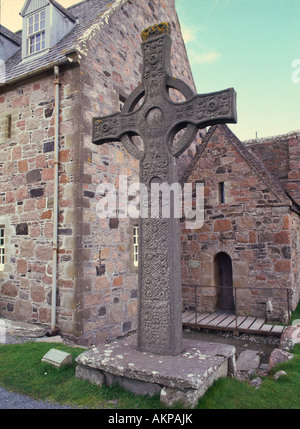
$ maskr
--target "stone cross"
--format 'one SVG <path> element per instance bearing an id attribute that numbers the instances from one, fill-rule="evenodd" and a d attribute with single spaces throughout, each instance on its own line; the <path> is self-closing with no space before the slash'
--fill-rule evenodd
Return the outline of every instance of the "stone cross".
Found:
<path id="1" fill-rule="evenodd" d="M 201 95 L 195 95 L 188 85 L 182 81 L 171 76 L 170 53 L 171 49 L 170 24 L 160 23 L 142 31 L 143 71 L 142 82 L 127 99 L 121 112 L 103 117 L 93 118 L 93 143 L 98 144 L 115 141 L 121 141 L 126 150 L 140 162 L 140 182 L 150 188 L 152 183 L 166 183 L 170 185 L 178 182 L 176 158 L 187 149 L 195 137 L 199 128 L 220 123 L 236 123 L 236 92 L 231 88 L 223 91 Z M 139 218 L 139 294 L 137 350 L 163 355 L 179 355 L 182 351 L 182 290 L 181 277 L 180 222 L 176 217 L 165 218 L 161 216 L 154 218 Z M 169 95 L 169 88 L 176 89 L 184 95 L 186 101 L 178 103 L 172 101 Z M 133 139 L 134 135 L 141 136 L 145 148 L 142 149 L 135 144 Z M 176 143 L 172 143 L 177 132 L 185 126 L 185 131 Z"/>

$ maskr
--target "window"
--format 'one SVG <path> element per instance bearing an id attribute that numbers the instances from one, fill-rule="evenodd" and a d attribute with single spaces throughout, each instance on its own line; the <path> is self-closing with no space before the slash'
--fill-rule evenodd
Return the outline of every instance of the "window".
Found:
<path id="1" fill-rule="evenodd" d="M 125 103 L 125 98 L 121 96 L 119 96 L 119 111 L 122 111 L 123 108 Z"/>
<path id="2" fill-rule="evenodd" d="M 27 33 L 28 41 L 28 53 L 31 54 L 41 51 L 45 49 L 45 32 L 46 20 L 45 9 L 44 9 L 28 17 Z"/>
<path id="3" fill-rule="evenodd" d="M 133 262 L 135 267 L 139 266 L 138 265 L 138 238 L 139 228 L 138 226 L 134 226 L 133 229 Z"/>
<path id="4" fill-rule="evenodd" d="M 225 184 L 224 182 L 220 182 L 219 185 L 219 204 L 225 204 Z"/>
<path id="5" fill-rule="evenodd" d="M 5 254 L 5 231 L 4 227 L 0 227 L 0 271 L 2 271 L 4 270 Z"/>
<path id="6" fill-rule="evenodd" d="M 6 138 L 9 139 L 11 138 L 12 134 L 12 116 L 10 115 L 9 114 L 6 118 Z"/>

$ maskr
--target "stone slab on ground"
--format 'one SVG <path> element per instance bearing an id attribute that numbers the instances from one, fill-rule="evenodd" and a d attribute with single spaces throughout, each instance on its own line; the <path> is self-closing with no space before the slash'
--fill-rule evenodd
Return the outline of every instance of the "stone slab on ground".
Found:
<path id="1" fill-rule="evenodd" d="M 257 369 L 260 365 L 260 360 L 259 351 L 248 350 L 244 350 L 246 351 L 241 352 L 237 360 L 236 365 L 236 370 L 239 371 L 249 371 L 255 369 Z"/>
<path id="2" fill-rule="evenodd" d="M 293 326 L 288 326 L 285 330 L 282 336 L 281 335 L 280 348 L 281 348 L 288 351 L 293 349 L 295 345 L 300 343 L 300 324 L 293 324 Z"/>
<path id="3" fill-rule="evenodd" d="M 273 367 L 279 363 L 284 362 L 285 362 L 292 359 L 294 356 L 293 354 L 281 349 L 277 348 L 275 349 L 274 349 L 270 356 L 268 370 L 270 371 Z"/>
<path id="4" fill-rule="evenodd" d="M 34 341 L 38 342 L 55 343 L 63 343 L 63 340 L 61 336 L 59 335 L 51 337 L 44 337 L 38 338 Z"/>
<path id="5" fill-rule="evenodd" d="M 25 337 L 34 338 L 44 337 L 47 329 L 42 326 L 30 323 L 19 321 L 13 321 L 6 319 L 0 319 L 2 335 L 12 335 Z"/>
<path id="6" fill-rule="evenodd" d="M 161 401 L 170 407 L 180 400 L 186 407 L 194 407 L 212 383 L 219 378 L 235 374 L 235 347 L 225 344 L 213 343 L 183 339 L 183 352 L 176 356 L 162 356 L 147 352 L 138 351 L 136 345 L 137 341 L 135 335 L 122 340 L 92 348 L 82 353 L 76 360 L 78 364 L 76 371 L 76 376 L 90 381 L 99 385 L 106 384 L 118 383 L 134 393 L 142 395 L 147 394 L 152 395 L 160 392 Z"/>

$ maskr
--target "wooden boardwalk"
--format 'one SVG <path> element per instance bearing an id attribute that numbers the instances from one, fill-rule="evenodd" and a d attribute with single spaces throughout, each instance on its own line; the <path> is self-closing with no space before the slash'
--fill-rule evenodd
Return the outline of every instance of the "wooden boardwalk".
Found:
<path id="1" fill-rule="evenodd" d="M 234 331 L 253 334 L 263 334 L 280 336 L 283 332 L 285 328 L 284 326 L 270 324 L 266 324 L 266 319 L 261 318 L 242 316 L 237 316 L 231 313 L 224 311 L 225 312 L 219 311 L 211 314 L 199 313 L 195 314 L 195 311 L 190 310 L 183 312 L 182 317 L 183 326 L 188 327 L 209 329 L 216 330 Z"/>

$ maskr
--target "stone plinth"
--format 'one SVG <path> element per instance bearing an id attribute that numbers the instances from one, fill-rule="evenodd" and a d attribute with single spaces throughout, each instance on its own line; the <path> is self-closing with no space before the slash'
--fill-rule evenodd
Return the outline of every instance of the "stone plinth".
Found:
<path id="1" fill-rule="evenodd" d="M 223 344 L 203 342 L 192 340 L 183 340 L 183 352 L 176 356 L 162 356 L 147 352 L 138 351 L 136 345 L 136 335 L 123 340 L 93 348 L 83 353 L 76 359 L 77 363 L 76 376 L 98 385 L 118 383 L 131 392 L 142 395 L 148 394 L 152 396 L 159 393 L 161 402 L 171 406 L 180 401 L 186 407 L 195 407 L 199 399 L 213 383 L 216 379 L 235 374 L 235 347 Z"/>

